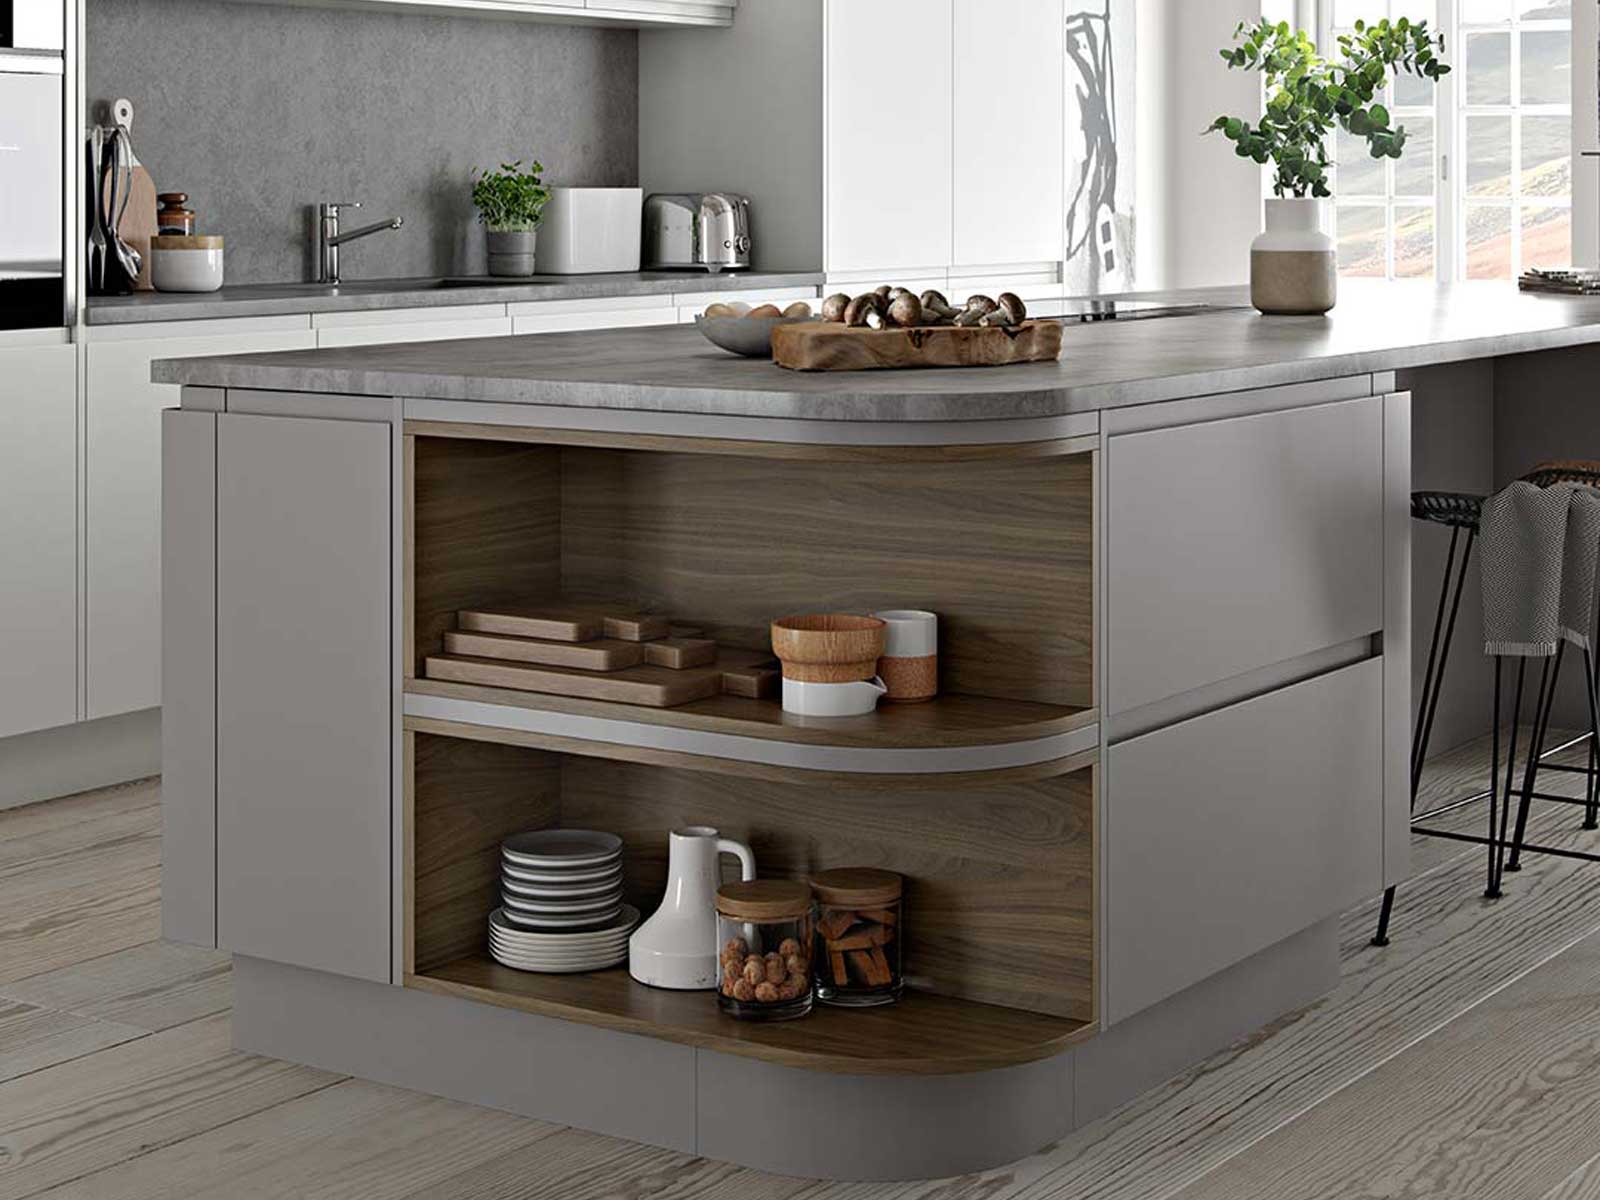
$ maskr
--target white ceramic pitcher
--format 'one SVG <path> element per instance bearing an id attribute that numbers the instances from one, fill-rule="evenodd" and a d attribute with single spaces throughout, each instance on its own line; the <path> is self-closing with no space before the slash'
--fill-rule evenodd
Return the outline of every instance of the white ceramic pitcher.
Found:
<path id="1" fill-rule="evenodd" d="M 668 878 L 664 899 L 655 913 L 632 934 L 629 943 L 629 967 L 632 978 L 647 985 L 675 989 L 707 989 L 716 987 L 719 979 L 715 904 L 715 892 L 720 883 L 719 854 L 728 853 L 739 858 L 742 881 L 755 878 L 755 860 L 748 845 L 719 836 L 718 830 L 705 826 L 687 826 L 670 832 Z"/>

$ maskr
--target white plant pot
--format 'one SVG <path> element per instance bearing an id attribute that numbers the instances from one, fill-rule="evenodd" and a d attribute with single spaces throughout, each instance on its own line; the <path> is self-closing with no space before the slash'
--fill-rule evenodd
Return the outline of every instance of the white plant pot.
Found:
<path id="1" fill-rule="evenodd" d="M 536 267 L 536 231 L 497 231 L 486 229 L 487 266 L 489 275 L 505 277 L 524 277 L 534 275 Z"/>
<path id="2" fill-rule="evenodd" d="M 1335 241 L 1325 232 L 1326 200 L 1311 198 L 1269 198 L 1265 204 L 1266 229 L 1251 244 L 1251 300 L 1261 313 L 1279 315 L 1320 315 L 1334 307 L 1337 296 L 1337 261 Z"/>

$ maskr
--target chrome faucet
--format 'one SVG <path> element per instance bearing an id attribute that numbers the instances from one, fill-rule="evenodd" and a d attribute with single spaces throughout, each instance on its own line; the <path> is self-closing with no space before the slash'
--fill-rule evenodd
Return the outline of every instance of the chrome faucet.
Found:
<path id="1" fill-rule="evenodd" d="M 360 208 L 360 202 L 338 202 L 319 204 L 318 243 L 318 283 L 337 284 L 341 282 L 340 272 L 339 247 L 344 243 L 390 229 L 399 229 L 403 224 L 403 217 L 393 217 L 341 233 L 339 223 L 342 208 Z"/>

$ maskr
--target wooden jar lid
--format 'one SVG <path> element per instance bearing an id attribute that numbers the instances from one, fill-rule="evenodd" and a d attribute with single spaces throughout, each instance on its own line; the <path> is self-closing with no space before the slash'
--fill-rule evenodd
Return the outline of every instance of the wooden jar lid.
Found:
<path id="1" fill-rule="evenodd" d="M 820 872 L 812 877 L 812 889 L 819 901 L 826 905 L 848 908 L 873 908 L 899 902 L 903 891 L 903 877 L 895 872 L 873 868 L 840 868 Z"/>
<path id="2" fill-rule="evenodd" d="M 151 237 L 151 245 L 152 249 L 175 250 L 220 249 L 224 248 L 224 238 L 219 235 L 184 235 L 158 234 Z"/>
<path id="3" fill-rule="evenodd" d="M 770 921 L 804 917 L 811 911 L 811 888 L 803 882 L 793 880 L 767 879 L 727 883 L 717 889 L 716 910 L 724 916 L 747 921 Z"/>

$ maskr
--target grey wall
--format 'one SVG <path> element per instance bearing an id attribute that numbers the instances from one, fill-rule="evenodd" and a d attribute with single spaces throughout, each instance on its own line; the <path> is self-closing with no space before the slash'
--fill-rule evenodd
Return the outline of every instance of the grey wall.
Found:
<path id="1" fill-rule="evenodd" d="M 482 273 L 483 251 L 468 194 L 471 168 L 516 158 L 541 160 L 549 183 L 627 187 L 638 184 L 637 34 L 628 31 L 469 18 L 362 12 L 207 0 L 86 0 L 87 82 L 91 119 L 116 96 L 134 102 L 133 144 L 160 191 L 187 191 L 203 231 L 226 236 L 226 273 L 230 283 L 310 279 L 309 206 L 319 200 L 363 201 L 348 225 L 399 214 L 406 226 L 344 247 L 342 273 L 349 279 L 445 273 Z"/>

